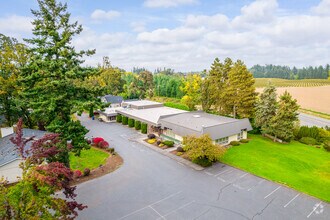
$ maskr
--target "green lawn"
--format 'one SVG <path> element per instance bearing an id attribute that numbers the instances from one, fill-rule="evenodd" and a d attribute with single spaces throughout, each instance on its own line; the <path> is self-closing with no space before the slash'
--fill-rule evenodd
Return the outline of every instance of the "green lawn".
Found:
<path id="1" fill-rule="evenodd" d="M 298 142 L 294 141 L 289 144 L 283 144 L 275 143 L 268 139 L 258 135 L 251 135 L 248 137 L 252 139 L 249 143 L 230 148 L 221 159 L 221 161 L 228 164 L 254 174 L 289 186 L 295 189 L 319 198 L 330 203 L 330 153 L 324 150 L 302 144 Z"/>
<path id="2" fill-rule="evenodd" d="M 96 148 L 91 147 L 93 148 L 90 149 L 81 151 L 81 153 L 80 157 L 74 156 L 71 152 L 70 155 L 70 165 L 72 170 L 79 170 L 83 172 L 84 169 L 86 168 L 93 169 L 99 167 L 99 165 L 104 164 L 109 156 L 109 154 L 102 151 Z"/>

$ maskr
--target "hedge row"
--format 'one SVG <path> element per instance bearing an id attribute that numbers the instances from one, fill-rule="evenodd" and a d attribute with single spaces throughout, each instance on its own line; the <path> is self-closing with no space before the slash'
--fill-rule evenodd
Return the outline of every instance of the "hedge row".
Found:
<path id="1" fill-rule="evenodd" d="M 141 130 L 141 122 L 139 121 L 135 121 L 135 125 L 134 126 L 136 130 Z"/>
<path id="2" fill-rule="evenodd" d="M 129 118 L 126 116 L 121 115 L 117 115 L 116 117 L 116 121 L 119 123 L 122 123 L 123 125 L 127 125 L 132 128 L 135 127 L 136 130 L 141 130 L 141 133 L 146 134 L 147 134 L 147 124 L 145 123 L 141 123 L 141 121 L 138 121 L 131 118 Z"/>
<path id="3" fill-rule="evenodd" d="M 119 123 L 123 122 L 122 121 L 122 115 L 117 115 L 116 117 L 116 121 Z"/>
<path id="4" fill-rule="evenodd" d="M 146 123 L 142 123 L 141 126 L 141 133 L 146 134 L 147 134 L 147 124 Z"/>
<path id="5" fill-rule="evenodd" d="M 123 125 L 127 125 L 128 123 L 128 117 L 124 116 L 122 116 L 122 123 Z"/>
<path id="6" fill-rule="evenodd" d="M 135 120 L 131 118 L 128 118 L 128 126 L 132 128 L 132 126 L 133 128 L 135 124 Z"/>

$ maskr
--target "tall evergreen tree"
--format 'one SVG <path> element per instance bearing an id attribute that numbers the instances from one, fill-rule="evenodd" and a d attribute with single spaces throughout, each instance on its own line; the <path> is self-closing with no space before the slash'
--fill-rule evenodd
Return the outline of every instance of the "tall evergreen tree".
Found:
<path id="1" fill-rule="evenodd" d="M 227 114 L 232 114 L 236 119 L 236 116 L 243 117 L 251 118 L 254 116 L 256 100 L 256 94 L 254 85 L 255 81 L 252 74 L 248 70 L 246 66 L 242 61 L 238 60 L 229 71 L 225 89 L 223 93 L 223 99 L 224 109 Z"/>
<path id="2" fill-rule="evenodd" d="M 291 95 L 286 90 L 284 94 L 280 96 L 280 98 L 278 106 L 278 110 L 276 114 L 270 121 L 269 129 L 269 133 L 275 136 L 275 138 L 278 138 L 286 141 L 290 141 L 293 137 L 293 132 L 295 124 L 298 120 L 298 114 L 297 112 L 299 108 L 299 105 L 297 104 L 297 100 L 293 99 Z"/>
<path id="3" fill-rule="evenodd" d="M 274 85 L 269 82 L 269 84 L 265 88 L 261 94 L 257 103 L 255 117 L 255 125 L 259 127 L 261 127 L 261 132 L 265 133 L 269 132 L 269 125 L 272 118 L 276 115 L 277 107 L 277 98 L 276 89 Z"/>
<path id="4" fill-rule="evenodd" d="M 79 122 L 75 122 L 71 121 L 72 110 L 78 105 L 94 98 L 94 96 L 89 89 L 80 85 L 92 72 L 85 70 L 79 66 L 84 62 L 81 57 L 94 54 L 95 50 L 77 51 L 71 43 L 73 37 L 80 34 L 83 27 L 76 22 L 70 23 L 70 14 L 67 10 L 67 4 L 63 4 L 56 0 L 38 0 L 39 10 L 31 10 L 35 18 L 33 22 L 33 37 L 25 41 L 30 45 L 30 51 L 32 55 L 31 61 L 25 70 L 22 79 L 25 87 L 23 91 L 30 101 L 33 112 L 37 118 L 41 129 L 46 126 L 49 131 L 61 133 L 61 138 L 65 141 L 71 141 L 75 153 L 79 154 L 81 149 L 88 146 L 84 140 L 84 136 L 88 131 L 81 126 Z"/>

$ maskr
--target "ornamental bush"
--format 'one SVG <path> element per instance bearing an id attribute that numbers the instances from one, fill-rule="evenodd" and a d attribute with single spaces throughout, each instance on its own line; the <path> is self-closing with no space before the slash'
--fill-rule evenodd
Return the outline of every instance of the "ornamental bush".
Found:
<path id="1" fill-rule="evenodd" d="M 74 173 L 74 178 L 78 178 L 82 176 L 82 172 L 79 170 L 75 170 Z"/>
<path id="2" fill-rule="evenodd" d="M 123 125 L 127 125 L 128 123 L 128 117 L 124 116 L 122 116 L 122 123 Z"/>
<path id="3" fill-rule="evenodd" d="M 90 169 L 89 168 L 85 168 L 83 174 L 85 176 L 89 176 L 90 174 Z"/>
<path id="4" fill-rule="evenodd" d="M 212 160 L 211 162 L 208 158 L 204 157 L 202 158 L 196 158 L 193 160 L 192 161 L 192 162 L 197 164 L 203 167 L 208 167 L 212 165 Z"/>
<path id="5" fill-rule="evenodd" d="M 248 143 L 250 141 L 247 139 L 241 139 L 240 142 L 243 143 Z"/>
<path id="6" fill-rule="evenodd" d="M 296 133 L 296 139 L 299 140 L 304 137 L 310 137 L 318 141 L 320 138 L 320 130 L 319 128 L 315 126 L 311 127 L 306 126 L 302 126 L 298 129 L 300 130 Z"/>
<path id="7" fill-rule="evenodd" d="M 324 146 L 323 146 L 326 151 L 330 152 L 330 140 L 328 140 L 324 142 Z"/>
<path id="8" fill-rule="evenodd" d="M 155 134 L 151 134 L 153 133 L 149 134 L 148 135 L 148 139 L 152 139 L 156 138 Z"/>
<path id="9" fill-rule="evenodd" d="M 211 138 L 208 134 L 205 134 L 199 137 L 191 136 L 187 136 L 183 138 L 183 150 L 185 151 L 187 156 L 193 161 L 191 162 L 197 163 L 203 166 L 207 166 L 220 159 L 221 156 L 225 153 L 226 149 L 224 147 L 214 144 Z"/>
<path id="10" fill-rule="evenodd" d="M 139 121 L 135 121 L 135 128 L 136 130 L 140 130 L 141 128 L 141 122 Z"/>
<path id="11" fill-rule="evenodd" d="M 100 142 L 105 140 L 101 137 L 96 137 L 92 139 L 93 143 L 93 145 L 97 146 L 99 143 Z"/>
<path id="12" fill-rule="evenodd" d="M 135 120 L 131 118 L 128 118 L 128 126 L 132 128 L 133 126 L 134 128 Z"/>
<path id="13" fill-rule="evenodd" d="M 302 137 L 299 141 L 304 144 L 309 145 L 316 145 L 317 143 L 317 142 L 314 138 L 310 137 Z"/>
<path id="14" fill-rule="evenodd" d="M 121 123 L 122 121 L 122 115 L 117 115 L 116 118 L 116 122 Z"/>
<path id="15" fill-rule="evenodd" d="M 156 139 L 149 139 L 146 141 L 150 144 L 154 144 L 156 141 Z"/>
<path id="16" fill-rule="evenodd" d="M 147 134 L 147 124 L 146 123 L 142 123 L 141 126 L 141 133 L 146 134 Z"/>
<path id="17" fill-rule="evenodd" d="M 240 144 L 240 142 L 238 141 L 232 141 L 231 140 L 230 145 L 235 146 L 239 146 Z"/>
<path id="18" fill-rule="evenodd" d="M 106 141 L 100 141 L 97 146 L 99 148 L 103 149 L 107 149 L 109 147 L 109 143 Z"/>
<path id="19" fill-rule="evenodd" d="M 164 144 L 169 147 L 173 147 L 174 146 L 174 142 L 173 141 L 165 140 L 167 141 L 163 141 L 163 145 Z"/>

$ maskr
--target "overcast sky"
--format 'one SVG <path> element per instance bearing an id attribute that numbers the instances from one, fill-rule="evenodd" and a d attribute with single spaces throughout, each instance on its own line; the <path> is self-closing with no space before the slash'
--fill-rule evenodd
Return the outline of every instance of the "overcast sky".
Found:
<path id="1" fill-rule="evenodd" d="M 129 70 L 133 67 L 145 67 L 152 71 L 158 67 L 165 67 L 172 68 L 178 71 L 191 71 L 208 69 L 216 56 L 222 60 L 227 57 L 243 60 L 249 67 L 255 64 L 276 64 L 293 66 L 324 65 L 329 62 L 330 54 L 330 0 L 204 0 L 71 0 L 67 3 L 72 14 L 72 21 L 77 20 L 83 25 L 84 29 L 83 33 L 75 38 L 73 42 L 77 49 L 96 49 L 96 55 L 86 59 L 86 64 L 93 65 L 101 62 L 103 56 L 109 56 L 113 65 Z M 19 39 L 31 36 L 32 26 L 30 22 L 33 18 L 30 12 L 30 8 L 37 9 L 36 0 L 0 0 L 0 33 L 15 37 Z"/>

